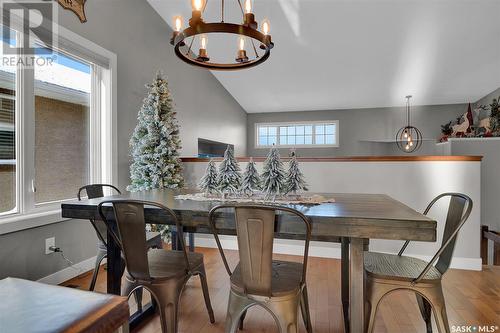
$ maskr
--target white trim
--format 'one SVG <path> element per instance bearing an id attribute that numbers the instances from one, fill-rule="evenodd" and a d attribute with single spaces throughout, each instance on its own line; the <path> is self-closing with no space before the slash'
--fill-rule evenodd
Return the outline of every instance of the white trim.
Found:
<path id="1" fill-rule="evenodd" d="M 61 270 L 42 278 L 36 281 L 53 285 L 58 285 L 93 269 L 95 264 L 96 256 L 95 256 L 75 264 L 71 267 L 67 267 Z M 103 263 L 107 262 L 105 258 L 102 262 Z M 58 255 L 56 252 L 50 255 Z"/>
<path id="2" fill-rule="evenodd" d="M 274 146 L 278 148 L 336 148 L 340 146 L 339 138 L 339 120 L 320 120 L 316 121 L 307 121 L 285 122 L 279 122 L 257 123 L 254 124 L 254 149 L 270 149 L 273 145 L 263 145 L 259 145 L 259 135 L 258 131 L 259 127 L 263 126 L 270 126 L 277 127 L 277 140 L 279 141 L 280 134 L 279 129 L 280 126 L 296 126 L 301 125 L 308 126 L 306 125 L 327 124 L 335 124 L 335 144 L 306 144 L 284 145 L 278 144 L 274 145 Z M 315 142 L 315 128 L 313 125 L 312 133 L 311 136 Z"/>
<path id="3" fill-rule="evenodd" d="M 18 214 L 13 214 L 7 215 L 1 218 L 0 227 L 0 235 L 19 231 L 32 228 L 38 227 L 49 224 L 70 220 L 62 217 L 60 208 L 56 210 L 39 212 L 30 214 L 26 214 L 22 215 Z"/>
<path id="4" fill-rule="evenodd" d="M 309 255 L 313 257 L 340 259 L 341 253 L 340 247 L 338 243 L 318 242 L 311 241 L 309 251 Z M 304 248 L 300 241 L 293 240 L 277 239 L 274 243 L 273 252 L 275 253 L 295 255 L 303 255 L 303 250 Z M 450 267 L 457 269 L 475 270 L 478 271 L 482 270 L 482 258 L 453 257 Z M 212 235 L 196 235 L 195 240 L 195 245 L 202 247 L 216 248 L 217 246 Z M 233 250 L 237 250 L 238 248 L 237 241 L 235 236 L 220 236 L 221 243 L 224 249 Z M 427 256 L 409 253 L 405 255 L 428 261 L 432 259 L 432 256 Z"/>

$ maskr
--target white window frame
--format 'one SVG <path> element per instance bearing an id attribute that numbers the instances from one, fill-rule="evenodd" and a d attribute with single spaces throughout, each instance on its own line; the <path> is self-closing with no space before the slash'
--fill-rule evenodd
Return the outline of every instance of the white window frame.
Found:
<path id="1" fill-rule="evenodd" d="M 257 149 L 268 149 L 273 146 L 273 145 L 259 145 L 259 127 L 264 127 L 268 126 L 277 127 L 277 138 L 278 144 L 274 145 L 274 146 L 278 148 L 298 148 L 296 149 L 305 148 L 326 148 L 339 147 L 339 120 L 323 120 L 321 121 L 307 121 L 285 122 L 255 123 L 254 130 L 254 147 Z M 313 140 L 315 140 L 315 125 L 319 124 L 335 124 L 335 144 L 307 144 L 283 145 L 279 144 L 279 136 L 280 138 L 279 127 L 284 126 L 313 125 L 313 129 L 312 134 Z"/>
<path id="2" fill-rule="evenodd" d="M 16 108 L 15 112 L 16 150 L 16 211 L 0 214 L 0 235 L 7 233 L 63 221 L 60 206 L 62 202 L 75 199 L 61 200 L 47 203 L 35 204 L 35 195 L 33 186 L 35 175 L 34 146 L 35 142 L 34 132 L 34 74 L 32 69 L 18 67 L 16 73 Z M 117 164 L 117 58 L 115 54 L 59 25 L 57 31 L 58 36 L 88 50 L 93 53 L 106 59 L 109 63 L 109 68 L 104 68 L 92 64 L 92 81 L 90 106 L 90 120 L 89 147 L 90 167 L 89 182 L 117 184 L 118 179 Z M 20 32 L 16 36 L 18 42 L 23 40 Z M 55 51 L 65 51 L 59 49 Z"/>

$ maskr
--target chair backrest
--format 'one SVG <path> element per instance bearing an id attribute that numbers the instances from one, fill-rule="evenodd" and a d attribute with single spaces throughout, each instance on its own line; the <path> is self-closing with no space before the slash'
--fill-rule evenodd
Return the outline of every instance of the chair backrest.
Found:
<path id="1" fill-rule="evenodd" d="M 145 215 L 145 206 L 149 206 L 158 209 L 163 213 L 162 218 L 174 220 L 177 230 L 182 230 L 181 225 L 175 213 L 171 210 L 163 205 L 153 202 L 134 200 L 110 200 L 101 202 L 98 206 L 98 210 L 102 220 L 106 223 L 108 230 L 123 252 L 128 273 L 133 279 L 141 281 L 148 281 L 152 280 L 149 270 L 149 265 L 147 253 L 148 249 L 146 244 Z M 178 240 L 181 244 L 184 253 L 185 265 L 187 271 L 191 271 L 183 238 L 179 236 Z M 113 210 L 113 214 L 105 211 L 111 203 Z M 116 222 L 116 229 L 114 223 L 110 222 L 113 215 Z"/>
<path id="2" fill-rule="evenodd" d="M 307 266 L 309 244 L 311 235 L 311 225 L 309 219 L 299 211 L 289 208 L 264 205 L 227 204 L 214 207 L 209 214 L 209 221 L 226 269 L 229 275 L 233 275 L 229 266 L 221 244 L 218 235 L 215 218 L 216 218 L 216 212 L 226 208 L 233 208 L 235 213 L 235 219 L 242 281 L 246 292 L 256 295 L 267 296 L 271 296 L 272 292 L 271 284 L 272 276 L 272 266 L 273 244 L 275 229 L 276 217 L 277 213 L 284 213 L 298 217 L 305 225 L 305 244 L 303 262 L 302 282 L 305 282 Z"/>
<path id="3" fill-rule="evenodd" d="M 449 197 L 450 201 L 440 249 L 437 252 L 419 276 L 415 280 L 416 283 L 422 279 L 433 264 L 437 261 L 435 267 L 443 274 L 447 271 L 450 265 L 458 233 L 470 215 L 473 207 L 473 202 L 471 198 L 464 194 L 458 193 L 444 193 L 439 195 L 431 201 L 424 212 L 426 216 L 436 202 L 445 197 Z"/>
<path id="4" fill-rule="evenodd" d="M 90 184 L 82 187 L 78 190 L 77 197 L 80 202 L 82 199 L 82 192 L 85 191 L 88 199 L 100 198 L 104 196 L 104 188 L 111 188 L 119 194 L 121 194 L 120 190 L 114 186 L 109 184 Z M 99 220 L 91 219 L 90 221 L 96 232 L 97 236 L 102 243 L 107 244 L 107 228 L 104 222 Z"/>
<path id="5" fill-rule="evenodd" d="M 82 187 L 78 190 L 77 197 L 80 202 L 82 200 L 81 197 L 83 191 L 85 191 L 89 199 L 99 198 L 104 196 L 104 188 L 110 188 L 117 192 L 119 194 L 121 194 L 120 190 L 116 187 L 112 185 L 108 184 L 90 184 Z"/>
<path id="6" fill-rule="evenodd" d="M 449 196 L 450 200 L 441 245 L 439 258 L 435 266 L 443 274 L 447 271 L 450 265 L 457 237 L 459 231 L 470 215 L 473 205 L 472 199 L 465 194 L 457 193 L 444 193 L 433 199 L 424 212 L 425 216 L 438 200 Z"/>

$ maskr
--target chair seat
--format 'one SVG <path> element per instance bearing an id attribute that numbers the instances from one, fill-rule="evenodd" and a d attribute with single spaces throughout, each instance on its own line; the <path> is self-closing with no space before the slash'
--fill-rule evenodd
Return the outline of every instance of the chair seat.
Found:
<path id="1" fill-rule="evenodd" d="M 155 280 L 164 280 L 180 276 L 186 275 L 185 262 L 183 251 L 178 251 L 158 249 L 152 249 L 148 251 L 148 256 L 150 276 Z M 192 270 L 198 270 L 203 264 L 203 254 L 194 252 L 187 252 L 189 262 Z"/>
<path id="2" fill-rule="evenodd" d="M 289 294 L 293 294 L 298 292 L 301 286 L 301 280 L 303 268 L 302 263 L 298 263 L 285 261 L 272 261 L 272 278 L 271 282 L 272 296 L 283 296 Z M 231 276 L 231 287 L 239 293 L 244 293 L 244 286 L 242 278 L 240 264 L 238 264 Z"/>
<path id="3" fill-rule="evenodd" d="M 410 281 L 418 277 L 428 263 L 427 262 L 413 257 L 401 256 L 390 254 L 371 252 L 364 252 L 364 263 L 365 271 L 370 275 L 377 278 Z M 436 267 L 431 267 L 425 276 L 423 280 L 441 280 L 442 275 Z"/>

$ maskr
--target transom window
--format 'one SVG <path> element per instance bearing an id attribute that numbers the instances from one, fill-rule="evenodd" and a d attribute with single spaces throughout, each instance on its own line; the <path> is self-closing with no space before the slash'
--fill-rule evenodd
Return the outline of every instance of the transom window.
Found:
<path id="1" fill-rule="evenodd" d="M 256 147 L 269 147 L 273 146 L 282 147 L 338 147 L 338 121 L 324 121 L 320 122 L 283 123 L 276 123 L 256 124 Z"/>

